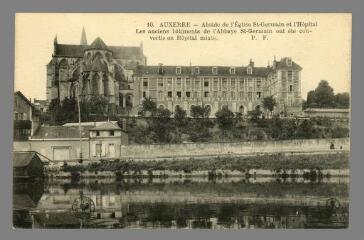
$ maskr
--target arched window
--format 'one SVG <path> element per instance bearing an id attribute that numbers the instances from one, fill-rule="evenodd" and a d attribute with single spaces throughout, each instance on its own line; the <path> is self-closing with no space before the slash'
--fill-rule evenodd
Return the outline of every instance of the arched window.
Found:
<path id="1" fill-rule="evenodd" d="M 132 95 L 127 95 L 126 100 L 126 106 L 128 107 L 132 107 L 133 105 L 133 100 Z"/>
<path id="2" fill-rule="evenodd" d="M 208 104 L 204 106 L 205 114 L 206 116 L 203 117 L 209 117 L 211 113 L 211 109 L 212 109 L 211 105 L 208 105 Z"/>
<path id="3" fill-rule="evenodd" d="M 95 74 L 92 80 L 92 94 L 94 95 L 98 95 L 99 93 L 99 81 L 100 79 L 98 74 Z"/>
<path id="4" fill-rule="evenodd" d="M 163 104 L 161 104 L 157 107 L 162 110 L 166 108 L 165 107 Z"/>
<path id="5" fill-rule="evenodd" d="M 244 114 L 244 107 L 242 104 L 239 108 L 239 113 Z"/>
<path id="6" fill-rule="evenodd" d="M 60 61 L 59 66 L 59 80 L 63 81 L 67 81 L 68 79 L 69 68 L 67 60 L 64 59 Z"/>

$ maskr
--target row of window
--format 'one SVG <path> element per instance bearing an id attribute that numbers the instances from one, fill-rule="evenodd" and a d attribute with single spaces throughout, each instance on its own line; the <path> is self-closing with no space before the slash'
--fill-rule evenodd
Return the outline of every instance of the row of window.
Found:
<path id="1" fill-rule="evenodd" d="M 14 120 L 27 120 L 27 114 L 25 113 L 19 113 L 15 112 Z"/>
<path id="2" fill-rule="evenodd" d="M 167 98 L 174 98 L 172 97 L 180 98 L 184 97 L 185 98 L 192 98 L 192 97 L 196 98 L 200 97 L 200 93 L 198 92 L 193 92 L 187 91 L 183 93 L 180 91 L 175 92 L 169 91 L 167 93 Z M 236 95 L 235 92 L 230 92 L 223 91 L 220 95 L 223 99 L 228 97 L 232 99 L 236 99 Z M 243 92 L 239 92 L 239 99 L 243 99 L 247 97 L 249 100 L 253 100 L 254 92 L 248 92 L 247 94 Z M 159 93 L 158 91 L 158 98 L 161 99 L 166 97 L 165 92 L 160 91 Z M 255 97 L 254 99 L 258 99 L 262 98 L 262 92 L 257 92 L 255 93 Z M 211 97 L 211 93 L 207 91 L 206 91 L 204 92 L 203 93 L 203 97 L 207 98 Z M 213 93 L 212 91 L 212 97 L 216 98 L 219 97 L 218 91 L 214 91 Z M 144 90 L 143 95 L 144 98 L 148 97 L 147 96 L 147 94 Z"/>
<path id="3" fill-rule="evenodd" d="M 200 74 L 200 68 L 198 67 L 193 67 L 192 69 L 192 73 L 195 74 Z M 211 70 L 212 74 L 217 75 L 218 73 L 218 67 L 212 67 Z M 182 68 L 177 66 L 175 71 L 177 75 L 178 75 L 182 74 Z M 230 67 L 229 69 L 229 73 L 232 74 L 236 74 L 236 70 L 235 67 Z M 247 74 L 251 75 L 253 71 L 253 68 L 251 67 L 247 67 Z M 163 73 L 163 66 L 160 66 L 159 69 L 159 73 Z"/>
<path id="4" fill-rule="evenodd" d="M 199 79 L 193 79 L 193 80 L 189 78 L 184 79 L 180 78 L 176 78 L 174 82 L 177 88 L 181 88 L 183 84 L 187 88 L 195 87 L 195 89 L 199 89 L 201 87 L 201 83 L 203 83 L 203 87 L 208 89 L 211 85 L 214 89 L 217 89 L 220 85 L 222 89 L 223 88 L 227 88 L 228 86 L 233 89 L 236 88 L 237 82 L 238 84 L 240 89 L 243 89 L 245 86 L 253 88 L 255 83 L 256 88 L 261 88 L 264 84 L 261 79 L 246 79 L 248 80 L 241 79 L 244 81 L 238 81 L 234 78 L 231 78 L 230 81 L 226 78 L 222 78 L 220 82 L 218 78 L 213 78 L 211 82 L 209 79 L 203 79 L 203 82 Z M 160 78 L 157 80 L 157 84 L 158 88 L 164 88 L 166 83 L 167 88 L 171 88 L 173 84 L 173 79 L 171 78 L 164 79 Z M 149 79 L 147 78 L 143 78 L 143 87 L 146 88 L 149 86 Z"/>

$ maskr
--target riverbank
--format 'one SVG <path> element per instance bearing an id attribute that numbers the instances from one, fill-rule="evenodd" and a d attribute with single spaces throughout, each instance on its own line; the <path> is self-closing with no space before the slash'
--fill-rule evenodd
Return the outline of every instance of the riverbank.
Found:
<path id="1" fill-rule="evenodd" d="M 267 154 L 259 156 L 227 156 L 210 159 L 198 159 L 192 158 L 186 159 L 158 160 L 147 161 L 139 160 L 126 160 L 100 161 L 86 164 L 68 165 L 53 169 L 49 168 L 47 172 L 47 177 L 59 177 L 63 178 L 74 177 L 95 177 L 99 178 L 108 177 L 115 177 L 119 178 L 128 177 L 186 177 L 190 176 L 213 177 L 221 177 L 244 176 L 250 177 L 263 176 L 293 177 L 300 176 L 310 178 L 336 176 L 349 176 L 349 152 L 338 152 L 333 154 L 297 155 L 271 154 Z"/>

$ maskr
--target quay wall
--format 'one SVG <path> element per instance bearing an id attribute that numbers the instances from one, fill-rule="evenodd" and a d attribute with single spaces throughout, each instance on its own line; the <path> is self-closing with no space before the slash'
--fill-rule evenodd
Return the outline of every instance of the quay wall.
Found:
<path id="1" fill-rule="evenodd" d="M 115 158 L 120 159 L 139 159 L 143 160 L 165 158 L 203 157 L 225 155 L 248 155 L 263 154 L 286 153 L 305 153 L 345 151 L 350 151 L 350 138 L 340 138 L 338 139 L 308 139 L 273 141 L 226 142 L 224 143 L 194 143 L 172 144 L 137 144 L 121 145 L 120 150 Z M 59 148 L 65 148 L 69 149 L 69 159 L 63 159 L 66 161 L 74 161 L 78 159 L 80 142 L 75 140 L 55 140 L 53 141 L 14 141 L 13 147 L 14 151 L 36 151 L 43 155 L 51 160 L 55 160 L 55 153 Z M 89 160 L 90 156 L 90 148 L 89 141 L 85 140 L 81 142 L 83 157 L 84 160 Z M 331 144 L 334 144 L 335 150 L 330 149 Z"/>
<path id="2" fill-rule="evenodd" d="M 330 151 L 331 144 L 334 144 L 336 150 L 350 151 L 350 138 L 340 138 L 338 139 L 307 139 L 293 140 L 271 141 L 230 142 L 228 143 L 195 143 L 173 144 L 140 144 L 136 145 L 133 144 L 122 146 L 121 157 L 140 159 L 168 158 L 171 157 L 192 157 L 220 155 L 249 155 L 271 153 L 302 153 Z"/>

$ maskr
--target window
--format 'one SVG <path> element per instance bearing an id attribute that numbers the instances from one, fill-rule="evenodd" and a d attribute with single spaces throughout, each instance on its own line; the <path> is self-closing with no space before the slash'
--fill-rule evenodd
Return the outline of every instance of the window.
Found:
<path id="1" fill-rule="evenodd" d="M 167 87 L 170 88 L 172 87 L 172 78 L 168 78 L 167 81 Z"/>
<path id="2" fill-rule="evenodd" d="M 180 98 L 181 98 L 181 92 L 179 90 L 177 93 L 177 97 Z"/>
<path id="3" fill-rule="evenodd" d="M 239 92 L 239 96 L 241 100 L 242 99 L 244 98 L 244 93 L 243 92 Z"/>
<path id="4" fill-rule="evenodd" d="M 247 70 L 247 74 L 250 75 L 251 75 L 253 70 L 252 67 L 248 67 Z"/>
<path id="5" fill-rule="evenodd" d="M 186 97 L 189 98 L 190 98 L 191 94 L 188 90 L 186 93 Z"/>
<path id="6" fill-rule="evenodd" d="M 234 100 L 235 98 L 235 93 L 233 92 L 231 92 L 231 99 Z"/>
<path id="7" fill-rule="evenodd" d="M 186 78 L 186 88 L 190 88 L 191 86 L 191 82 L 190 78 Z"/>
<path id="8" fill-rule="evenodd" d="M 287 66 L 292 66 L 292 59 L 291 58 L 287 58 L 286 60 Z"/>
<path id="9" fill-rule="evenodd" d="M 210 81 L 206 80 L 204 82 L 204 87 L 209 87 L 209 82 Z"/>
<path id="10" fill-rule="evenodd" d="M 205 98 L 209 97 L 209 92 L 205 91 L 207 92 L 204 92 L 204 96 Z"/>
<path id="11" fill-rule="evenodd" d="M 195 81 L 195 89 L 199 89 L 200 87 L 200 81 L 201 80 L 197 79 Z"/>
<path id="12" fill-rule="evenodd" d="M 110 136 L 114 136 L 114 131 L 110 131 L 109 134 Z"/>
<path id="13" fill-rule="evenodd" d="M 159 98 L 163 98 L 163 91 L 159 91 L 158 94 Z"/>
<path id="14" fill-rule="evenodd" d="M 252 92 L 248 92 L 248 100 L 251 101 L 252 101 L 253 97 L 253 93 Z"/>
<path id="15" fill-rule="evenodd" d="M 289 92 L 292 92 L 293 90 L 293 86 L 291 85 L 289 85 Z"/>
<path id="16" fill-rule="evenodd" d="M 143 81 L 143 85 L 144 87 L 148 87 L 148 78 L 144 78 Z"/>
<path id="17" fill-rule="evenodd" d="M 159 65 L 158 72 L 159 74 L 163 74 L 164 70 L 163 71 L 163 66 L 161 65 Z"/>
<path id="18" fill-rule="evenodd" d="M 218 83 L 219 85 L 218 78 L 214 78 L 213 81 L 213 85 L 214 89 L 218 89 Z"/>
<path id="19" fill-rule="evenodd" d="M 225 98 L 226 98 L 226 92 L 224 92 L 226 91 L 222 92 L 222 97 Z"/>
<path id="20" fill-rule="evenodd" d="M 181 88 L 182 82 L 181 78 L 177 78 L 176 81 L 178 89 L 179 88 Z"/>
<path id="21" fill-rule="evenodd" d="M 222 87 L 225 88 L 227 87 L 227 80 L 228 79 L 224 78 L 222 80 Z"/>
<path id="22" fill-rule="evenodd" d="M 287 71 L 287 77 L 289 81 L 292 81 L 293 79 L 293 72 L 291 71 Z"/>
<path id="23" fill-rule="evenodd" d="M 96 136 L 100 136 L 100 132 L 98 131 L 96 131 Z"/>
<path id="24" fill-rule="evenodd" d="M 172 92 L 170 91 L 168 91 L 168 98 L 172 98 Z"/>
<path id="25" fill-rule="evenodd" d="M 195 98 L 198 98 L 199 96 L 199 92 L 195 92 L 194 94 Z"/>
<path id="26" fill-rule="evenodd" d="M 239 87 L 241 90 L 244 89 L 244 81 L 242 78 L 241 81 L 239 83 Z"/>
<path id="27" fill-rule="evenodd" d="M 235 89 L 235 78 L 232 78 L 231 81 L 231 89 Z"/>
<path id="28" fill-rule="evenodd" d="M 257 92 L 257 98 L 260 99 L 261 97 L 261 92 Z"/>
<path id="29" fill-rule="evenodd" d="M 213 92 L 213 97 L 216 98 L 218 97 L 218 92 L 216 91 Z"/>
<path id="30" fill-rule="evenodd" d="M 181 67 L 176 67 L 176 74 L 180 75 L 181 73 Z"/>
<path id="31" fill-rule="evenodd" d="M 200 70 L 199 67 L 195 67 L 195 74 L 200 74 Z"/>
<path id="32" fill-rule="evenodd" d="M 217 67 L 212 67 L 212 74 L 216 75 L 217 73 Z"/>
<path id="33" fill-rule="evenodd" d="M 96 156 L 101 156 L 102 152 L 102 145 L 100 144 L 95 144 L 96 152 Z"/>
<path id="34" fill-rule="evenodd" d="M 235 74 L 235 68 L 233 67 L 231 68 L 230 69 L 230 74 Z"/>
<path id="35" fill-rule="evenodd" d="M 261 88 L 261 80 L 257 80 L 256 85 L 257 88 Z"/>
<path id="36" fill-rule="evenodd" d="M 146 93 L 147 92 L 143 91 L 143 98 L 146 98 Z"/>
<path id="37" fill-rule="evenodd" d="M 163 79 L 158 79 L 158 87 L 163 87 Z"/>

